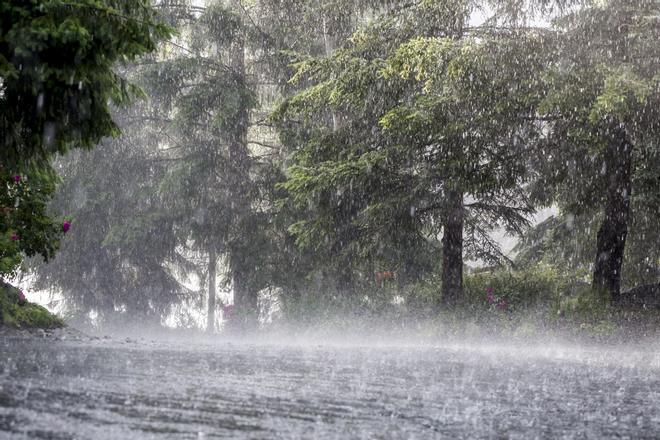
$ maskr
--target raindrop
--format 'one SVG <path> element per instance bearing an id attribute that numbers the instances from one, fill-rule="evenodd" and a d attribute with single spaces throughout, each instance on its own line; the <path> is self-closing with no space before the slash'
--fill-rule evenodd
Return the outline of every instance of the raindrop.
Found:
<path id="1" fill-rule="evenodd" d="M 43 139 L 43 145 L 46 147 L 50 147 L 54 143 L 56 134 L 56 123 L 48 121 L 44 124 Z"/>
<path id="2" fill-rule="evenodd" d="M 39 113 L 43 110 L 44 100 L 44 94 L 42 93 L 40 93 L 37 98 L 37 106 L 36 104 L 37 112 Z"/>

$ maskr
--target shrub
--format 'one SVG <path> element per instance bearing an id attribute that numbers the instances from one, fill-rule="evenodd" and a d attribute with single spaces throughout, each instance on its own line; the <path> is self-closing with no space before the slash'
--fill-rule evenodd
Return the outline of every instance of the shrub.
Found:
<path id="1" fill-rule="evenodd" d="M 63 327 L 65 324 L 60 318 L 52 314 L 47 310 L 41 306 L 27 302 L 21 299 L 20 290 L 6 283 L 0 282 L 0 324 L 17 328 L 56 328 Z"/>
<path id="2" fill-rule="evenodd" d="M 534 309 L 557 310 L 562 297 L 570 294 L 573 285 L 579 282 L 579 276 L 575 274 L 565 275 L 558 273 L 556 269 L 547 265 L 542 264 L 520 270 L 497 270 L 490 272 L 481 272 L 469 274 L 464 278 L 465 300 L 465 305 L 471 309 L 484 310 L 498 308 L 513 312 Z"/>

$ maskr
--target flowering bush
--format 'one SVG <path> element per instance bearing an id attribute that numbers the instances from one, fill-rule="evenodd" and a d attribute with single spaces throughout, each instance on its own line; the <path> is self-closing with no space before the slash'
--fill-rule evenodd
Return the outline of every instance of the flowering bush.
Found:
<path id="1" fill-rule="evenodd" d="M 519 271 L 501 270 L 470 274 L 466 275 L 464 284 L 466 300 L 472 307 L 485 307 L 489 309 L 510 311 L 540 306 L 546 306 L 556 304 L 570 282 L 568 278 L 560 276 L 554 269 L 543 265 Z"/>
<path id="2" fill-rule="evenodd" d="M 508 308 L 508 303 L 505 297 L 496 297 L 494 294 L 494 290 L 491 286 L 486 289 L 486 298 L 488 303 L 491 307 L 495 307 L 498 309 L 506 311 Z"/>
<path id="3" fill-rule="evenodd" d="M 58 317 L 50 313 L 43 307 L 27 301 L 24 292 L 17 288 L 0 280 L 0 325 L 18 328 L 56 328 L 64 326 L 64 322 Z"/>
<path id="4" fill-rule="evenodd" d="M 25 256 L 41 255 L 46 260 L 51 258 L 58 246 L 61 229 L 47 213 L 47 204 L 55 188 L 54 184 L 57 179 L 52 170 L 34 169 L 22 174 L 13 174 L 0 167 L 0 276 L 10 276 L 15 274 Z"/>

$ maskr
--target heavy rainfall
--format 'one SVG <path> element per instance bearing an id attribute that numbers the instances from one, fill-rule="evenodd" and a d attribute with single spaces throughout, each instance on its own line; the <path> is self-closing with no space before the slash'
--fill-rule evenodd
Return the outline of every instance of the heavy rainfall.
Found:
<path id="1" fill-rule="evenodd" d="M 660 0 L 0 0 L 0 439 L 182 439 L 249 438 L 421 439 L 432 438 L 660 438 Z"/>

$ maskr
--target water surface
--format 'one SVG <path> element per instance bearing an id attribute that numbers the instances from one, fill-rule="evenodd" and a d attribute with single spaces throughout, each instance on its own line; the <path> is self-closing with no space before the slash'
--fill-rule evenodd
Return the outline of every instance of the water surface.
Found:
<path id="1" fill-rule="evenodd" d="M 401 346 L 368 347 L 332 345 L 217 344 L 78 342 L 2 338 L 0 342 L 0 439 L 207 439 L 222 438 L 269 439 L 278 438 L 397 439 L 458 438 L 660 438 L 660 354 L 650 349 L 607 350 L 557 346 L 509 347 L 487 343 L 419 347 Z"/>

